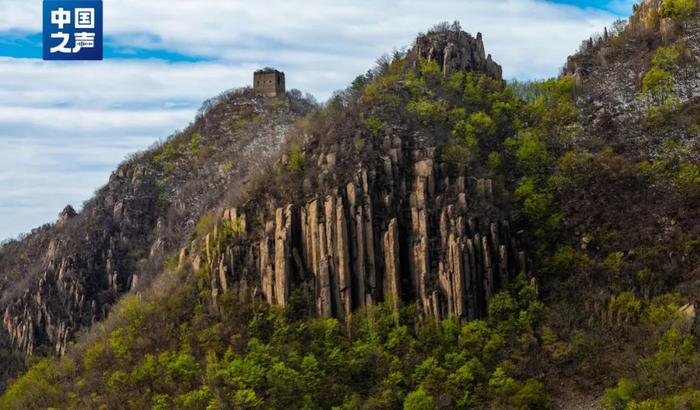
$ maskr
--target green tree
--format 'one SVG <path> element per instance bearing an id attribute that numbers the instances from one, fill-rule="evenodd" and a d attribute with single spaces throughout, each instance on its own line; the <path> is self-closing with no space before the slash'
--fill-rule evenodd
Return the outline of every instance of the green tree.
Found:
<path id="1" fill-rule="evenodd" d="M 546 145 L 535 132 L 529 131 L 525 131 L 520 134 L 517 146 L 516 155 L 519 167 L 528 175 L 539 175 L 543 173 L 551 163 L 551 157 Z"/>
<path id="2" fill-rule="evenodd" d="M 680 164 L 680 168 L 676 177 L 676 183 L 681 193 L 689 197 L 696 197 L 700 192 L 700 169 L 696 164 L 684 162 Z"/>
<path id="3" fill-rule="evenodd" d="M 408 394 L 404 402 L 403 406 L 404 410 L 433 410 L 437 409 L 434 399 L 421 388 Z"/>
<path id="4" fill-rule="evenodd" d="M 656 103 L 660 103 L 674 94 L 673 87 L 675 83 L 674 79 L 671 73 L 661 68 L 653 67 L 644 75 L 642 82 L 642 92 L 651 96 Z"/>

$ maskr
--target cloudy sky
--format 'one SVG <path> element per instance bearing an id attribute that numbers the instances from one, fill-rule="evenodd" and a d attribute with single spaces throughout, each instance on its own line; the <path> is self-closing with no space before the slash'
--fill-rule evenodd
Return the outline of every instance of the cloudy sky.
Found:
<path id="1" fill-rule="evenodd" d="M 41 224 L 54 221 L 66 203 L 78 207 L 106 182 L 110 172 L 130 152 L 141 150 L 188 124 L 202 101 L 227 89 L 250 84 L 253 69 L 271 65 L 286 72 L 287 86 L 311 93 L 321 101 L 373 66 L 378 56 L 409 45 L 419 31 L 424 31 L 437 22 L 459 20 L 466 31 L 483 33 L 487 51 L 503 66 L 506 78 L 529 79 L 554 76 L 583 39 L 631 11 L 633 0 L 555 1 L 533 0 L 436 0 L 426 1 L 342 0 L 338 1 L 290 0 L 247 2 L 232 0 L 104 0 L 105 60 L 100 62 L 45 62 L 41 60 L 41 0 L 0 0 L 0 239 L 14 237 Z"/>

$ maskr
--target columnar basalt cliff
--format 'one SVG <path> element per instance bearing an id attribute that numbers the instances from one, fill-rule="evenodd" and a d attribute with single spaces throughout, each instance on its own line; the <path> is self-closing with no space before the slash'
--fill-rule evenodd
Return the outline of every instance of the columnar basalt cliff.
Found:
<path id="1" fill-rule="evenodd" d="M 439 319 L 454 315 L 467 320 L 484 316 L 491 297 L 517 274 L 528 271 L 527 247 L 510 228 L 509 211 L 497 203 L 493 180 L 472 176 L 466 167 L 455 167 L 440 160 L 439 149 L 446 141 L 446 133 L 428 135 L 404 126 L 391 126 L 380 136 L 371 136 L 357 128 L 334 141 L 323 135 L 309 135 L 305 144 L 306 168 L 295 201 L 285 200 L 285 195 L 258 195 L 237 208 L 218 209 L 216 217 L 230 232 L 218 228 L 181 251 L 180 267 L 189 266 L 211 278 L 211 306 L 217 306 L 217 297 L 227 290 L 285 307 L 297 296 L 311 303 L 317 316 L 347 318 L 353 311 L 389 300 L 395 308 L 416 302 L 425 316 Z M 410 63 L 418 60 L 438 61 L 447 76 L 454 71 L 482 73 L 500 79 L 500 67 L 485 57 L 481 37 L 474 38 L 463 32 L 447 31 L 420 36 L 405 60 Z M 276 163 L 273 174 L 290 177 L 289 158 L 284 157 Z"/>
<path id="2" fill-rule="evenodd" d="M 484 315 L 491 296 L 517 274 L 527 270 L 527 260 L 523 245 L 511 232 L 508 219 L 492 220 L 477 210 L 490 205 L 493 194 L 492 182 L 488 180 L 469 180 L 465 175 L 449 176 L 445 169 L 432 158 L 433 149 L 413 150 L 401 138 L 392 138 L 377 168 L 361 167 L 348 183 L 331 189 L 327 194 L 311 197 L 306 202 L 284 205 L 267 214 L 261 214 L 257 204 L 218 212 L 221 218 L 234 224 L 253 218 L 265 220 L 260 229 L 243 232 L 228 248 L 211 253 L 210 243 L 219 243 L 218 232 L 208 235 L 189 250 L 194 269 L 211 268 L 213 305 L 218 294 L 233 286 L 252 297 L 258 296 L 269 303 L 288 305 L 291 292 L 297 289 L 308 292 L 319 316 L 344 318 L 357 309 L 390 299 L 396 308 L 402 303 L 418 302 L 425 314 L 441 319 L 453 314 L 465 319 L 474 319 Z"/>

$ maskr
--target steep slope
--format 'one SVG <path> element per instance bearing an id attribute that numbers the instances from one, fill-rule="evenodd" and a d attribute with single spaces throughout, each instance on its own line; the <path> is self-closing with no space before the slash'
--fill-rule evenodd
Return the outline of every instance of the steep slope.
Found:
<path id="1" fill-rule="evenodd" d="M 250 90 L 244 89 L 223 94 L 206 103 L 196 120 L 184 131 L 175 134 L 162 144 L 130 158 L 113 173 L 108 183 L 77 213 L 69 206 L 61 214 L 58 222 L 37 229 L 18 240 L 6 242 L 0 249 L 0 306 L 3 312 L 3 338 L 9 337 L 15 347 L 26 355 L 64 352 L 68 341 L 76 331 L 104 318 L 112 304 L 125 292 L 140 288 L 139 283 L 147 283 L 159 269 L 166 255 L 186 243 L 201 215 L 224 198 L 236 198 L 253 170 L 267 166 L 270 159 L 278 155 L 285 143 L 286 135 L 295 120 L 313 108 L 313 102 L 304 99 L 295 91 L 283 99 L 267 100 L 254 96 Z"/>
<path id="2" fill-rule="evenodd" d="M 542 190 L 556 197 L 555 211 L 560 215 L 563 229 L 549 239 L 551 250 L 543 250 L 539 257 L 547 277 L 542 279 L 546 302 L 552 307 L 550 352 L 557 354 L 555 379 L 576 380 L 577 388 L 566 383 L 564 389 L 579 390 L 598 397 L 621 376 L 633 379 L 621 390 L 610 390 L 606 402 L 614 408 L 623 408 L 629 402 L 656 399 L 676 409 L 682 405 L 670 405 L 670 395 L 699 389 L 695 380 L 683 376 L 696 371 L 697 327 L 693 305 L 697 303 L 700 254 L 699 172 L 700 76 L 699 19 L 695 2 L 645 1 L 637 7 L 627 26 L 585 43 L 581 51 L 570 58 L 564 70 L 575 82 L 576 105 L 581 111 L 583 129 L 567 137 L 572 139 Z M 669 337 L 687 342 L 688 356 L 683 358 Z M 682 365 L 662 361 L 663 354 L 670 361 L 681 361 Z M 688 404 L 693 393 L 687 393 Z"/>

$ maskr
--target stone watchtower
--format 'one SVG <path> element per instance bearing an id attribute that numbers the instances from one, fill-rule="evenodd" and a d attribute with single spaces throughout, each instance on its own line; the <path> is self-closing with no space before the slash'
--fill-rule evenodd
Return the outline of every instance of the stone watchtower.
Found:
<path id="1" fill-rule="evenodd" d="M 256 94 L 268 97 L 272 97 L 283 96 L 285 93 L 285 77 L 284 73 L 272 68 L 263 68 L 265 69 L 254 71 L 253 88 Z"/>

